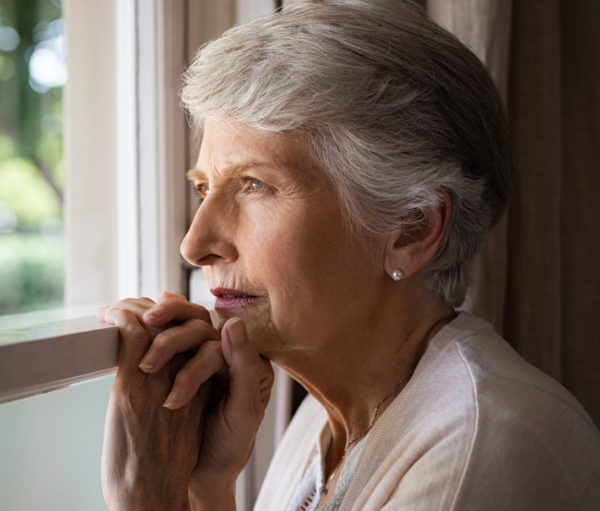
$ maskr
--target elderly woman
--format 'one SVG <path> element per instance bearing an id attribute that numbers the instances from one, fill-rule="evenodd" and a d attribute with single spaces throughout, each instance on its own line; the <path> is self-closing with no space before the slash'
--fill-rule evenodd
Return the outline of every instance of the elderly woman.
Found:
<path id="1" fill-rule="evenodd" d="M 122 342 L 118 371 L 108 410 L 103 458 L 103 489 L 110 509 L 234 510 L 234 482 L 247 461 L 270 394 L 275 363 L 308 391 L 272 462 L 256 506 L 257 510 L 325 510 L 600 509 L 600 442 L 597 428 L 568 391 L 521 359 L 485 320 L 456 310 L 465 297 L 473 260 L 487 233 L 502 215 L 510 190 L 512 162 L 502 104 L 485 69 L 470 51 L 406 1 L 330 1 L 304 4 L 233 30 L 201 49 L 186 74 L 183 102 L 203 134 L 198 162 L 189 175 L 202 199 L 180 251 L 192 265 L 202 266 L 215 298 L 215 322 L 204 308 L 165 292 L 157 304 L 148 299 L 124 300 L 102 312 L 103 319 L 119 326 Z"/>

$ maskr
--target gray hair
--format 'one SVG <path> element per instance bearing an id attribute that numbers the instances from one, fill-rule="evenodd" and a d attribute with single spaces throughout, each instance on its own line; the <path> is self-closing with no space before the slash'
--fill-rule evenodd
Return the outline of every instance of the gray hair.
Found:
<path id="1" fill-rule="evenodd" d="M 327 0 L 319 2 L 306 2 L 257 21 L 231 29 L 219 39 L 201 48 L 187 71 L 181 100 L 193 119 L 201 125 L 204 118 L 231 119 L 265 133 L 298 132 L 315 162 L 336 183 L 349 222 L 362 237 L 385 237 L 399 230 L 409 233 L 427 220 L 426 211 L 441 205 L 445 190 L 452 199 L 452 213 L 444 243 L 432 261 L 422 271 L 429 290 L 450 305 L 459 306 L 464 300 L 475 255 L 491 227 L 500 219 L 510 193 L 513 165 L 502 103 L 489 75 L 477 57 L 456 38 L 429 20 L 418 6 L 403 0 Z"/>

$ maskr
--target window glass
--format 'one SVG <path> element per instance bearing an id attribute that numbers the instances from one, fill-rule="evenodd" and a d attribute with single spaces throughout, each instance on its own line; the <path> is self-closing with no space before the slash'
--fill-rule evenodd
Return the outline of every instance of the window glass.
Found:
<path id="1" fill-rule="evenodd" d="M 0 283 L 0 315 L 62 306 L 64 263 L 63 224 L 62 90 L 66 77 L 61 0 L 0 0 Z"/>
<path id="2" fill-rule="evenodd" d="M 101 489 L 101 452 L 105 410 L 114 376 L 108 376 L 69 386 L 64 389 L 0 405 L 0 509 L 8 511 L 106 511 Z"/>

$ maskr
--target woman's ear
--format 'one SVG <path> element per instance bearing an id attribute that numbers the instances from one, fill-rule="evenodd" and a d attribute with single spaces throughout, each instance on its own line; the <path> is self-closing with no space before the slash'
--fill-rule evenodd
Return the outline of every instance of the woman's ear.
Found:
<path id="1" fill-rule="evenodd" d="M 452 203 L 449 193 L 443 188 L 440 195 L 442 200 L 437 207 L 429 209 L 423 211 L 423 221 L 409 232 L 403 231 L 396 232 L 389 236 L 386 244 L 385 261 L 384 265 L 386 273 L 396 280 L 410 276 L 416 273 L 430 262 L 443 244 L 451 215 Z"/>

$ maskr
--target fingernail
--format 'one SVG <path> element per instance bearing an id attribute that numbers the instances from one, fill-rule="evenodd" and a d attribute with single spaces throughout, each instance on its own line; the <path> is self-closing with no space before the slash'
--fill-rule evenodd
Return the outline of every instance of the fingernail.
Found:
<path id="1" fill-rule="evenodd" d="M 159 315 L 159 313 L 158 312 L 151 309 L 148 309 L 143 315 L 144 320 L 154 321 L 158 319 Z"/>
<path id="2" fill-rule="evenodd" d="M 148 353 L 142 360 L 139 365 L 139 368 L 144 371 L 148 371 L 153 369 L 156 364 L 158 360 L 158 359 L 157 355 L 153 353 Z"/>
<path id="3" fill-rule="evenodd" d="M 176 409 L 182 397 L 182 392 L 177 389 L 173 389 L 167 397 L 164 403 L 163 402 L 163 407 L 170 409 Z"/>

